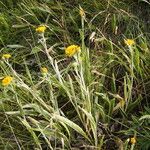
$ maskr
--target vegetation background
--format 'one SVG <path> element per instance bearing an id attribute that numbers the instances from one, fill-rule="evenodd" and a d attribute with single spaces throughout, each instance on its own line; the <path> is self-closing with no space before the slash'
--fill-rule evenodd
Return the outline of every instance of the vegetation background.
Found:
<path id="1" fill-rule="evenodd" d="M 7 86 L 0 85 L 0 149 L 5 150 L 21 149 L 25 150 L 36 149 L 72 149 L 76 150 L 80 149 L 95 150 L 150 150 L 150 144 L 150 68 L 150 2 L 146 0 L 42 0 L 0 0 L 0 53 L 1 57 L 5 54 L 11 54 L 11 59 L 0 59 L 0 77 L 1 81 L 7 76 L 13 77 L 13 81 Z M 65 48 L 71 45 L 79 45 L 82 51 L 72 57 L 65 56 Z M 46 33 L 38 34 L 35 29 L 40 25 L 46 25 Z M 123 41 L 129 39 L 134 40 L 134 44 L 128 45 Z M 46 68 L 44 73 L 40 68 Z"/>

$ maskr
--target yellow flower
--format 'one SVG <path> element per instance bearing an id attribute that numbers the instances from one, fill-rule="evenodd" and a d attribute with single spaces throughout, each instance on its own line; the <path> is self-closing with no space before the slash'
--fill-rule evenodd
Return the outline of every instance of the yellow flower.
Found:
<path id="1" fill-rule="evenodd" d="M 46 29 L 46 26 L 42 25 L 36 28 L 36 32 L 40 33 L 44 33 Z"/>
<path id="2" fill-rule="evenodd" d="M 12 81 L 13 79 L 14 78 L 10 76 L 6 76 L 2 81 L 2 85 L 5 86 L 9 85 Z"/>
<path id="3" fill-rule="evenodd" d="M 48 69 L 46 67 L 42 67 L 41 70 L 41 72 L 46 74 L 47 72 L 48 74 Z"/>
<path id="4" fill-rule="evenodd" d="M 83 8 L 80 7 L 79 13 L 81 17 L 85 17 L 85 13 L 83 9 Z"/>
<path id="5" fill-rule="evenodd" d="M 125 100 L 123 99 L 121 99 L 119 103 L 120 103 L 120 107 L 123 108 L 125 104 Z"/>
<path id="6" fill-rule="evenodd" d="M 136 139 L 137 138 L 134 137 L 130 138 L 130 140 L 131 144 L 135 144 L 136 143 Z"/>
<path id="7" fill-rule="evenodd" d="M 3 54 L 2 57 L 2 59 L 8 59 L 12 56 L 9 54 Z"/>
<path id="8" fill-rule="evenodd" d="M 124 43 L 129 46 L 135 45 L 135 41 L 132 39 L 127 39 L 123 41 L 125 42 Z"/>
<path id="9" fill-rule="evenodd" d="M 80 47 L 77 45 L 72 45 L 68 46 L 65 50 L 65 54 L 70 57 L 71 57 L 75 54 L 80 51 Z"/>

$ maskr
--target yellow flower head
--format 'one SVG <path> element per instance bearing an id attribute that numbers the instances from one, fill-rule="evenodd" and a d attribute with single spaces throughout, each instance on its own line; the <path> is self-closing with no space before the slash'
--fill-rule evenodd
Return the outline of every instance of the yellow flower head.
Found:
<path id="1" fill-rule="evenodd" d="M 68 46 L 65 50 L 65 54 L 70 57 L 72 57 L 72 56 L 80 51 L 80 47 L 77 45 L 72 45 Z"/>
<path id="2" fill-rule="evenodd" d="M 46 26 L 42 25 L 36 28 L 36 32 L 40 33 L 44 33 L 46 29 Z"/>
<path id="3" fill-rule="evenodd" d="M 136 143 L 136 139 L 137 138 L 134 137 L 130 138 L 130 140 L 131 144 L 135 144 Z"/>
<path id="4" fill-rule="evenodd" d="M 118 105 L 119 103 L 119 107 L 123 108 L 125 104 L 125 100 L 124 99 L 120 99 L 120 103 L 119 101 Z"/>
<path id="5" fill-rule="evenodd" d="M 125 42 L 124 43 L 129 46 L 135 45 L 135 41 L 132 39 L 127 39 L 123 41 Z"/>
<path id="6" fill-rule="evenodd" d="M 13 78 L 14 77 L 9 76 L 5 76 L 7 77 L 3 78 L 2 83 L 3 86 L 7 86 L 8 85 L 12 82 Z"/>
<path id="7" fill-rule="evenodd" d="M 47 72 L 48 74 L 48 69 L 46 67 L 42 67 L 41 70 L 41 72 L 46 74 Z"/>
<path id="8" fill-rule="evenodd" d="M 81 17 L 85 17 L 85 13 L 83 9 L 83 8 L 80 7 L 79 13 Z"/>
<path id="9" fill-rule="evenodd" d="M 2 57 L 2 59 L 8 59 L 12 56 L 9 54 L 3 54 Z"/>

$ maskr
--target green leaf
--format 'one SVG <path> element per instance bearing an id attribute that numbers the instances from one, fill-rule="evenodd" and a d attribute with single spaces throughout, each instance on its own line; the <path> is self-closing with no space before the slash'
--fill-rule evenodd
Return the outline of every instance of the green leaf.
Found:
<path id="1" fill-rule="evenodd" d="M 96 132 L 97 128 L 96 123 L 94 119 L 94 118 L 91 113 L 88 112 L 84 109 L 80 107 L 79 107 L 81 111 L 82 109 L 82 111 L 87 117 L 89 124 L 90 122 L 90 127 L 92 130 L 94 137 L 95 141 L 95 145 L 97 145 L 97 130 Z"/>
<path id="2" fill-rule="evenodd" d="M 40 150 L 42 150 L 40 142 L 37 136 L 30 125 L 26 120 L 27 119 L 21 119 L 20 117 L 20 120 L 22 123 L 27 129 L 31 134 L 35 142 L 39 147 Z"/>
<path id="3" fill-rule="evenodd" d="M 15 44 L 13 45 L 7 45 L 8 48 L 24 48 L 24 46 Z"/>
<path id="4" fill-rule="evenodd" d="M 140 2 L 145 2 L 149 4 L 150 4 L 150 2 L 149 2 L 146 0 L 140 0 Z"/>
<path id="5" fill-rule="evenodd" d="M 41 51 L 41 48 L 36 46 L 33 48 L 32 49 L 31 54 L 33 54 L 37 53 Z"/>
<path id="6" fill-rule="evenodd" d="M 75 130 L 76 131 L 83 136 L 89 141 L 91 142 L 87 135 L 86 134 L 82 129 L 83 128 L 81 128 L 76 124 L 68 119 L 62 116 L 55 114 L 53 116 L 54 120 L 55 119 L 61 123 L 62 121 L 64 123 Z"/>
<path id="7" fill-rule="evenodd" d="M 148 119 L 150 119 L 150 115 L 146 115 L 142 116 L 139 120 Z"/>

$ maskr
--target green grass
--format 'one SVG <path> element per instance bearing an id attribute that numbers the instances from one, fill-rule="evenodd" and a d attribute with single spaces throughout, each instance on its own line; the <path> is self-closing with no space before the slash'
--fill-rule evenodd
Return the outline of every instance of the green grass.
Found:
<path id="1" fill-rule="evenodd" d="M 0 55 L 9 53 L 13 56 L 7 60 L 0 59 L 0 77 L 1 81 L 0 88 L 0 148 L 5 150 L 18 149 L 28 150 L 33 149 L 73 149 L 114 150 L 118 149 L 123 150 L 148 150 L 150 147 L 150 131 L 149 127 L 150 121 L 149 95 L 150 89 L 150 75 L 149 26 L 148 22 L 150 6 L 147 1 L 137 1 L 111 0 L 103 1 L 95 0 L 91 2 L 90 0 L 82 1 L 77 0 L 73 1 L 69 0 L 61 1 L 35 0 L 22 0 L 18 1 L 10 0 L 0 0 Z M 82 48 L 80 52 L 71 57 L 65 56 L 65 48 L 71 45 L 78 45 Z M 44 34 L 38 34 L 35 30 L 37 26 L 42 24 L 46 25 L 47 28 Z M 7 76 L 13 77 L 13 81 L 7 86 L 2 86 L 2 79 Z M 124 39 L 133 39 L 136 43 L 131 46 L 125 45 Z M 40 72 L 42 67 L 46 67 L 49 71 L 45 73 Z M 80 17 L 79 11 L 83 8 L 85 15 Z M 131 143 L 131 137 L 136 137 L 136 144 Z"/>

